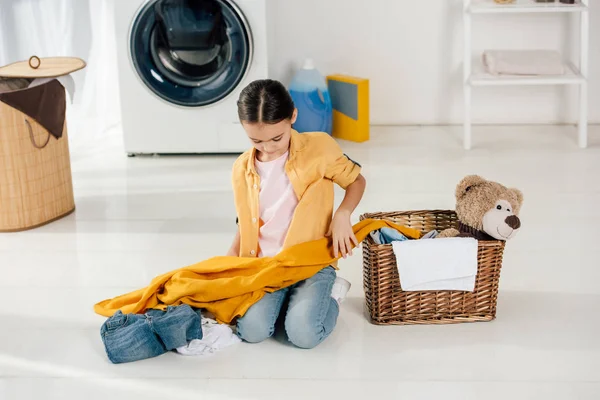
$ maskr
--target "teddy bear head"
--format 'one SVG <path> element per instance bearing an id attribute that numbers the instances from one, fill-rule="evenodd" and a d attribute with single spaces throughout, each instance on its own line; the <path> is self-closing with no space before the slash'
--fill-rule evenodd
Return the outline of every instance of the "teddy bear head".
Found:
<path id="1" fill-rule="evenodd" d="M 523 195 L 520 190 L 506 187 L 496 182 L 489 181 L 477 175 L 466 176 L 456 187 L 456 211 L 460 224 L 459 231 L 472 234 L 476 236 L 482 232 L 498 240 L 508 240 L 515 236 L 521 226 L 521 222 L 518 216 L 523 200 Z"/>

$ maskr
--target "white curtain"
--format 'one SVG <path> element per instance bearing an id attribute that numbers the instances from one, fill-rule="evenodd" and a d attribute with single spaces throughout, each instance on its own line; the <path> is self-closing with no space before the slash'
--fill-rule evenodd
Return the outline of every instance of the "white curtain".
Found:
<path id="1" fill-rule="evenodd" d="M 83 58 L 87 64 L 86 68 L 73 74 L 76 85 L 74 103 L 68 107 L 68 125 L 71 146 L 87 145 L 91 141 L 101 139 L 102 135 L 120 123 L 117 70 L 113 18 L 113 0 L 0 0 L 0 66 L 18 61 L 27 60 L 34 54 L 40 57 L 61 56 L 73 56 Z"/>

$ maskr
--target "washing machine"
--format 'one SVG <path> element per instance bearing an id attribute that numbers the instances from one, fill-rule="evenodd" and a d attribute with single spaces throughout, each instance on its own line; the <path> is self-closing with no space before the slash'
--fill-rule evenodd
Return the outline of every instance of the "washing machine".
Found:
<path id="1" fill-rule="evenodd" d="M 120 0 L 115 3 L 115 25 L 120 97 L 125 151 L 130 155 L 144 154 L 239 153 L 249 148 L 250 144 L 237 116 L 237 100 L 240 92 L 251 80 L 267 78 L 266 0 Z"/>

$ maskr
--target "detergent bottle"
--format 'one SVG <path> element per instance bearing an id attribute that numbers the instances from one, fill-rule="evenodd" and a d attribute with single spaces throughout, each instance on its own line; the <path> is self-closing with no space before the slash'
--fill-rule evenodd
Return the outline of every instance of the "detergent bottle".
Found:
<path id="1" fill-rule="evenodd" d="M 292 127 L 300 133 L 307 132 L 325 132 L 331 135 L 332 131 L 332 103 L 325 78 L 315 68 L 312 59 L 306 59 L 303 68 L 298 71 L 291 82 L 289 90 L 292 98 L 298 111 L 298 118 Z"/>

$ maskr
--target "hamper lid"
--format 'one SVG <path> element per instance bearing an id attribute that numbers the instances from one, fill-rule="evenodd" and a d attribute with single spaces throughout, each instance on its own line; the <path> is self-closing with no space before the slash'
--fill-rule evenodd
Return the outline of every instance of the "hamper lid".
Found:
<path id="1" fill-rule="evenodd" d="M 11 78 L 56 78 L 85 68 L 86 64 L 82 59 L 74 57 L 52 57 L 40 58 L 36 56 L 32 56 L 28 61 L 17 62 L 0 68 L 0 77 Z"/>

